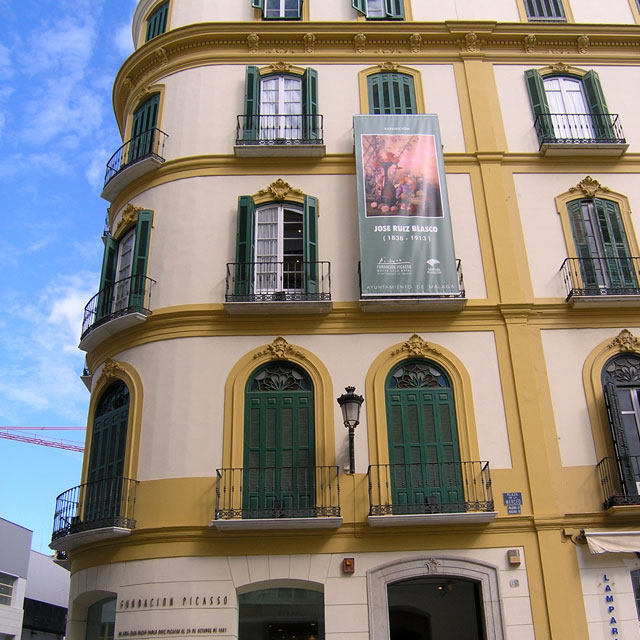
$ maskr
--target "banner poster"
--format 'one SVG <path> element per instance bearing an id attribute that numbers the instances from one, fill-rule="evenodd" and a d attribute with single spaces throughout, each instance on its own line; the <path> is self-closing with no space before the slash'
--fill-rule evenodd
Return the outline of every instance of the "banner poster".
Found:
<path id="1" fill-rule="evenodd" d="M 437 115 L 355 115 L 354 122 L 360 241 L 362 297 L 455 296 L 460 294 L 458 282 L 438 120 Z"/>

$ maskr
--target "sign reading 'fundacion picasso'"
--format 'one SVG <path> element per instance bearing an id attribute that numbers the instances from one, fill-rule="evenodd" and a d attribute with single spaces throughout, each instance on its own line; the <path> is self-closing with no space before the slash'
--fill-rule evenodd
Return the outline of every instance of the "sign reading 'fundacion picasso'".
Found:
<path id="1" fill-rule="evenodd" d="M 456 296 L 460 294 L 458 282 L 438 120 L 436 115 L 354 115 L 361 264 L 362 297 Z"/>

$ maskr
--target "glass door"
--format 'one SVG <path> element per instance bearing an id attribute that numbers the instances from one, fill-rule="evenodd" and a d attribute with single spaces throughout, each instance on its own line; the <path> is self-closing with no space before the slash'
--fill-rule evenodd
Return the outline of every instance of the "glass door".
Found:
<path id="1" fill-rule="evenodd" d="M 551 115 L 551 119 L 555 137 L 560 140 L 589 140 L 595 137 L 592 119 L 589 112 L 580 79 L 564 77 L 552 77 L 544 79 L 544 87 Z"/>
<path id="2" fill-rule="evenodd" d="M 260 140 L 269 141 L 298 141 L 302 139 L 302 79 L 289 76 L 271 76 L 265 78 L 261 81 L 260 102 Z"/>

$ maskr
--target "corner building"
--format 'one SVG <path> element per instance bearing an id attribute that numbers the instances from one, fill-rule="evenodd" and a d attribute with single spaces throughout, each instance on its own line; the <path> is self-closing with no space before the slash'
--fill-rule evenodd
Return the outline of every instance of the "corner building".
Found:
<path id="1" fill-rule="evenodd" d="M 70 640 L 184 638 L 258 640 L 420 640 L 637 639 L 640 514 L 640 288 L 637 208 L 640 203 L 640 38 L 640 12 L 635 0 L 245 0 L 140 0 L 133 21 L 134 50 L 116 77 L 112 101 L 124 144 L 108 162 L 103 196 L 110 204 L 101 281 L 86 309 L 80 346 L 87 354 L 86 383 L 91 392 L 85 460 L 80 484 L 58 497 L 52 545 L 72 573 L 68 634 Z M 354 146 L 354 115 L 387 118 L 435 114 L 438 120 L 459 289 L 450 294 L 365 295 L 358 210 L 375 196 L 359 193 Z M 364 396 L 350 469 L 349 437 L 336 399 L 348 385 Z M 387 213 L 402 216 L 400 181 L 381 190 Z"/>

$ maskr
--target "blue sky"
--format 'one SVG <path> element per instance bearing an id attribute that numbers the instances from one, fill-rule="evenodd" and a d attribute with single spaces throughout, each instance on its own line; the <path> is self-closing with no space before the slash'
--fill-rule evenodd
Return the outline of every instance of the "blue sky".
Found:
<path id="1" fill-rule="evenodd" d="M 84 304 L 97 292 L 103 246 L 100 240 L 108 203 L 99 198 L 106 161 L 121 143 L 111 106 L 111 90 L 115 73 L 132 50 L 131 19 L 137 0 L 0 0 L 0 243 L 0 426 L 85 426 L 89 394 L 79 378 L 85 357 L 77 348 Z M 56 495 L 79 484 L 82 454 L 0 439 L 0 457 L 3 481 L 0 496 L 0 516 L 33 530 L 33 548 L 48 553 Z M 84 432 L 40 432 L 49 437 L 84 440 Z"/>

